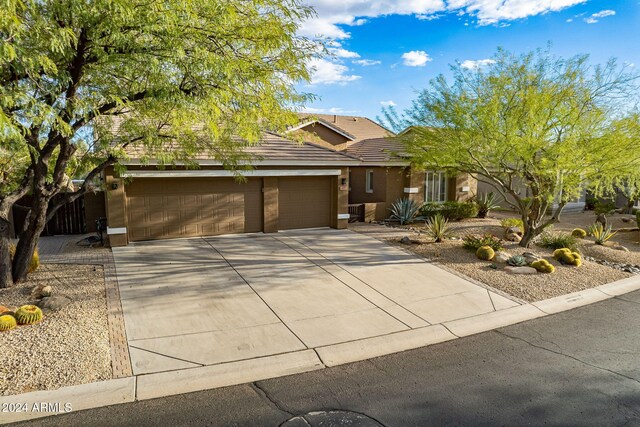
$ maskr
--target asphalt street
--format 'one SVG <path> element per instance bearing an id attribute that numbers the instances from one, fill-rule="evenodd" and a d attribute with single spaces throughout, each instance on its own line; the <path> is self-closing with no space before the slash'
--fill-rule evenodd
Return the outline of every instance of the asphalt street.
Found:
<path id="1" fill-rule="evenodd" d="M 292 419 L 286 426 L 322 425 L 382 425 L 386 426 L 477 425 L 640 425 L 640 291 L 597 304 L 450 342 L 324 370 L 219 389 L 72 413 L 19 424 L 25 426 L 278 426 Z"/>

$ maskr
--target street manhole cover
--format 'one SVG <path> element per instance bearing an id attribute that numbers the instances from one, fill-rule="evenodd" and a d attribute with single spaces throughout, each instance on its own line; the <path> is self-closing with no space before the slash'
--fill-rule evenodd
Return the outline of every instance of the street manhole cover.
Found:
<path id="1" fill-rule="evenodd" d="M 335 427 L 341 426 L 366 427 L 384 427 L 381 423 L 363 414 L 347 411 L 314 411 L 306 414 L 294 417 L 288 420 L 281 425 L 283 427 Z"/>

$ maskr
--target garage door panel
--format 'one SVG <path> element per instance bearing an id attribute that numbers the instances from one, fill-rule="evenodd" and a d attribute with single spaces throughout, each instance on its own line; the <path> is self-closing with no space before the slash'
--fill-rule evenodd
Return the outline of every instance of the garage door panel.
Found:
<path id="1" fill-rule="evenodd" d="M 139 179 L 128 185 L 126 190 L 128 198 L 127 202 L 129 239 L 132 241 L 143 240 L 261 231 L 262 227 L 262 183 L 260 179 L 251 179 L 246 183 L 240 184 L 231 179 L 186 179 L 183 185 L 177 186 L 174 180 L 155 179 L 151 180 Z"/>
<path id="2" fill-rule="evenodd" d="M 278 180 L 279 192 L 279 229 L 283 230 L 303 228 L 322 227 L 329 227 L 331 222 L 330 214 L 331 210 L 331 177 L 297 177 L 295 178 L 282 178 Z"/>

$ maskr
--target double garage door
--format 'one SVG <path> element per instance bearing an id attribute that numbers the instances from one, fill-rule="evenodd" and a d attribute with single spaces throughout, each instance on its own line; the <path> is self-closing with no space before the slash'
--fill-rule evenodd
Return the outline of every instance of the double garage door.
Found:
<path id="1" fill-rule="evenodd" d="M 264 221 L 263 178 L 250 178 L 246 183 L 238 183 L 232 178 L 186 178 L 168 179 L 136 179 L 126 187 L 127 201 L 127 226 L 129 241 L 135 241 L 262 231 Z M 331 198 L 331 177 L 278 177 L 278 230 L 330 226 Z"/>

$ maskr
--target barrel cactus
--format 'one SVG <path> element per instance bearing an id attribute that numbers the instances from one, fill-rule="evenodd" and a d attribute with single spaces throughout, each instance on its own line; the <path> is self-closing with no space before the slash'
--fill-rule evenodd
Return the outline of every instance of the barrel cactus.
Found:
<path id="1" fill-rule="evenodd" d="M 3 315 L 1 316 L 0 317 L 0 331 L 6 331 L 15 328 L 17 324 L 16 320 L 13 316 L 9 315 Z"/>
<path id="2" fill-rule="evenodd" d="M 567 248 L 562 248 L 554 251 L 553 256 L 559 262 L 564 265 L 569 265 L 578 267 L 582 265 L 582 261 L 581 256 L 578 252 L 574 252 Z"/>
<path id="3" fill-rule="evenodd" d="M 15 313 L 15 317 L 19 325 L 27 325 L 36 323 L 42 320 L 43 314 L 40 308 L 34 305 L 24 305 L 19 308 Z"/>
<path id="4" fill-rule="evenodd" d="M 523 256 L 519 255 L 516 255 L 511 257 L 507 260 L 507 264 L 511 266 L 519 267 L 526 266 L 527 264 L 526 260 Z"/>
<path id="5" fill-rule="evenodd" d="M 577 238 L 582 239 L 586 238 L 587 234 L 587 233 L 584 229 L 578 228 L 577 228 L 572 231 L 572 236 Z"/>
<path id="6" fill-rule="evenodd" d="M 480 246 L 476 252 L 477 259 L 478 258 L 482 260 L 488 261 L 494 258 L 495 255 L 495 251 L 489 246 Z"/>
<path id="7" fill-rule="evenodd" d="M 555 271 L 555 267 L 546 260 L 542 259 L 541 260 L 535 261 L 531 263 L 531 267 L 535 268 L 538 272 L 543 273 L 552 273 Z"/>

